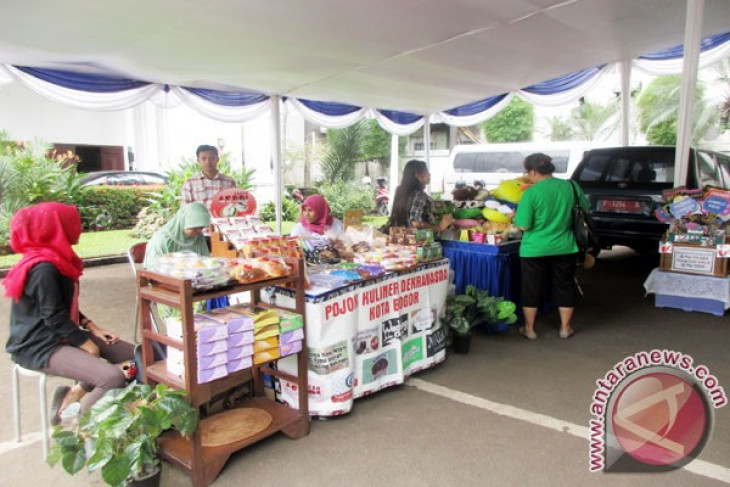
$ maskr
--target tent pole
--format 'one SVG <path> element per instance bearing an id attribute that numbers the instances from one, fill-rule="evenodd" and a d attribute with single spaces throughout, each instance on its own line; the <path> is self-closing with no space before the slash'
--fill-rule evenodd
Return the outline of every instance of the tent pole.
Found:
<path id="1" fill-rule="evenodd" d="M 276 231 L 280 236 L 282 233 L 282 177 L 281 170 L 282 166 L 281 162 L 282 154 L 282 134 L 281 123 L 280 100 L 280 96 L 272 96 L 271 114 L 272 132 L 272 139 L 271 156 L 273 160 L 274 174 L 274 196 L 276 219 Z"/>
<path id="2" fill-rule="evenodd" d="M 399 140 L 398 135 L 392 133 L 391 138 L 390 165 L 390 177 L 389 186 L 390 202 L 389 204 L 391 212 L 394 200 L 395 190 L 399 182 Z"/>
<path id="3" fill-rule="evenodd" d="M 630 123 L 631 115 L 630 111 L 631 91 L 630 85 L 631 67 L 631 60 L 625 60 L 620 62 L 621 80 L 621 143 L 624 147 L 630 145 L 630 141 L 629 137 L 630 131 Z"/>
<path id="4" fill-rule="evenodd" d="M 702 31 L 701 31 L 704 9 L 704 0 L 687 0 L 682 78 L 677 129 L 677 142 L 676 146 L 674 183 L 675 187 L 686 184 L 689 160 L 689 151 L 692 139 L 692 120 L 696 87 L 700 46 Z"/>
<path id="5" fill-rule="evenodd" d="M 423 128 L 424 132 L 425 159 L 426 164 L 430 173 L 430 155 L 431 137 L 431 133 L 430 114 L 425 116 L 424 117 L 424 124 Z M 425 188 L 426 193 L 430 194 L 431 192 L 429 183 L 429 187 Z"/>

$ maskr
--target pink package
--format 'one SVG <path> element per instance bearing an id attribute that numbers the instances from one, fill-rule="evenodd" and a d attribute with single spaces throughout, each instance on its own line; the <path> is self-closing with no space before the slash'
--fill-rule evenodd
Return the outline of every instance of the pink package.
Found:
<path id="1" fill-rule="evenodd" d="M 288 344 L 292 342 L 299 341 L 303 340 L 304 336 L 304 330 L 301 328 L 280 334 L 279 339 L 280 345 L 284 345 Z"/>
<path id="2" fill-rule="evenodd" d="M 236 360 L 230 361 L 226 364 L 227 370 L 229 374 L 237 371 L 246 369 L 251 367 L 253 364 L 252 355 L 247 357 L 241 358 Z"/>
<path id="3" fill-rule="evenodd" d="M 227 354 L 227 361 L 231 361 L 243 358 L 252 356 L 254 353 L 254 349 L 252 344 L 239 347 L 229 348 Z"/>
<path id="4" fill-rule="evenodd" d="M 280 352 L 280 356 L 282 357 L 294 354 L 302 351 L 302 342 L 302 340 L 296 341 L 286 344 L 279 344 Z"/>
<path id="5" fill-rule="evenodd" d="M 240 346 L 252 344 L 254 341 L 254 335 L 253 331 L 244 331 L 246 332 L 233 333 L 228 336 L 228 344 L 229 348 L 240 347 Z"/>

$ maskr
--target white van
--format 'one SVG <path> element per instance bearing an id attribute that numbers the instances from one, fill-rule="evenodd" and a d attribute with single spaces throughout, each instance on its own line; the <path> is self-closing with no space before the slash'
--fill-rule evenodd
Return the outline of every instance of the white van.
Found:
<path id="1" fill-rule="evenodd" d="M 459 145 L 455 146 L 450 155 L 444 178 L 444 194 L 448 197 L 458 181 L 471 185 L 476 180 L 484 181 L 486 189 L 494 189 L 501 181 L 522 176 L 524 172 L 523 163 L 527 156 L 537 152 L 541 152 L 551 156 L 556 169 L 553 176 L 565 179 L 569 178 L 587 150 L 594 148 L 594 144 L 583 142 L 550 142 L 540 143 L 531 142 L 527 143 L 483 144 Z"/>

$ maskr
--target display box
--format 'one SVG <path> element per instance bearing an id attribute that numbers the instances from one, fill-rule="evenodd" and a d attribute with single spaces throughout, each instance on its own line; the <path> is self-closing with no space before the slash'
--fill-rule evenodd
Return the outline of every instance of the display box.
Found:
<path id="1" fill-rule="evenodd" d="M 228 333 L 238 333 L 255 329 L 253 317 L 239 313 L 229 308 L 217 308 L 198 314 L 200 315 L 228 326 Z"/>
<path id="2" fill-rule="evenodd" d="M 451 214 L 453 213 L 455 207 L 454 202 L 447 200 L 433 200 L 433 211 L 434 215 L 438 215 Z"/>
<path id="3" fill-rule="evenodd" d="M 249 344 L 238 347 L 229 348 L 227 352 L 227 360 L 228 362 L 243 358 L 252 356 L 254 353 L 254 349 L 253 344 Z"/>
<path id="4" fill-rule="evenodd" d="M 201 343 L 210 342 L 222 340 L 226 340 L 229 332 L 227 325 L 211 319 L 201 314 L 194 315 L 194 327 L 196 331 L 196 342 Z M 165 322 L 167 327 L 167 335 L 177 339 L 182 340 L 183 336 L 183 330 L 182 321 L 178 318 L 167 318 Z"/>
<path id="5" fill-rule="evenodd" d="M 278 348 L 279 342 L 279 336 L 270 337 L 262 340 L 256 340 L 253 345 L 255 353 L 263 352 L 270 349 Z"/>
<path id="6" fill-rule="evenodd" d="M 710 299 L 700 298 L 692 298 L 660 294 L 655 294 L 655 306 L 658 308 L 675 308 L 690 312 L 700 312 L 709 313 L 718 316 L 723 316 L 726 310 L 724 302 Z"/>
<path id="7" fill-rule="evenodd" d="M 427 262 L 443 258 L 443 249 L 441 244 L 435 242 L 425 246 L 421 246 L 417 247 L 417 257 L 419 262 Z"/>
<path id="8" fill-rule="evenodd" d="M 280 345 L 288 344 L 292 342 L 299 341 L 303 340 L 304 336 L 304 330 L 301 328 L 290 331 L 282 333 L 279 338 Z"/>
<path id="9" fill-rule="evenodd" d="M 660 264 L 660 268 L 665 271 L 722 277 L 728 276 L 728 259 L 718 255 L 718 247 L 708 247 L 686 244 L 676 244 L 672 242 L 663 242 L 660 248 L 661 253 Z"/>
<path id="10" fill-rule="evenodd" d="M 389 231 L 389 243 L 393 245 L 426 246 L 434 242 L 434 234 L 433 230 L 427 229 L 418 229 L 403 227 L 391 227 Z"/>
<path id="11" fill-rule="evenodd" d="M 231 361 L 226 364 L 227 370 L 229 374 L 237 371 L 242 370 L 249 368 L 253 365 L 253 356 L 248 356 L 242 358 Z"/>

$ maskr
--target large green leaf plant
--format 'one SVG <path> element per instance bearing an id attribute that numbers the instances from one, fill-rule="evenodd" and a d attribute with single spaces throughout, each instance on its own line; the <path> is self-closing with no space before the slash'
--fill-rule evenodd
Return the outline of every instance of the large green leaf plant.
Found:
<path id="1" fill-rule="evenodd" d="M 480 290 L 472 285 L 468 285 L 465 290 L 465 294 L 453 295 L 448 296 L 444 315 L 441 319 L 443 324 L 449 327 L 454 334 L 461 335 L 469 335 L 473 327 L 483 324 L 514 324 L 517 320 L 515 303 L 500 297 L 490 296 L 487 291 Z"/>
<path id="2" fill-rule="evenodd" d="M 65 471 L 72 475 L 86 467 L 91 472 L 100 471 L 103 481 L 112 486 L 123 486 L 129 478 L 142 478 L 156 472 L 160 465 L 157 453 L 157 439 L 165 430 L 174 429 L 185 435 L 193 434 L 198 422 L 198 410 L 190 405 L 185 392 L 171 389 L 163 385 L 157 385 L 154 389 L 147 385 L 134 382 L 125 388 L 110 391 L 79 418 L 78 428 L 73 432 L 57 427 L 53 434 L 55 441 L 47 460 L 52 466 L 60 461 Z"/>

